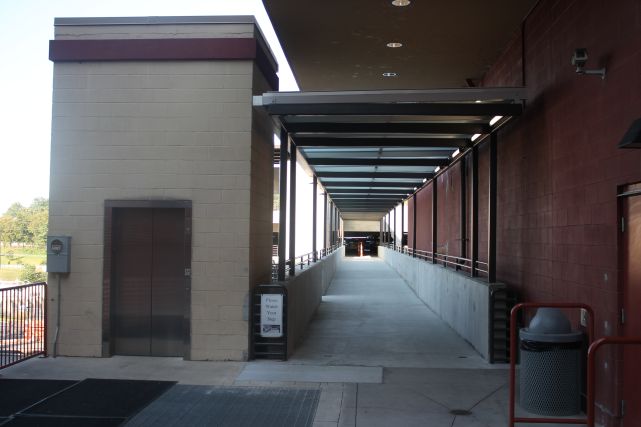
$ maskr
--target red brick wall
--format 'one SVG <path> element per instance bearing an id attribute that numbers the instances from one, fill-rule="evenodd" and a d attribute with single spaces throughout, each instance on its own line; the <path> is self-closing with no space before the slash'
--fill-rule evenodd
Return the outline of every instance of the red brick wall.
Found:
<path id="1" fill-rule="evenodd" d="M 418 192 L 416 196 L 417 211 L 416 232 L 416 249 L 431 252 L 432 250 L 432 233 L 431 229 L 432 225 L 432 188 L 431 184 Z"/>
<path id="2" fill-rule="evenodd" d="M 621 185 L 641 181 L 641 150 L 617 150 L 617 144 L 633 120 L 641 116 L 641 2 L 637 0 L 621 0 L 614 2 L 599 0 L 542 0 L 524 23 L 524 41 L 519 33 L 484 78 L 484 86 L 521 85 L 521 66 L 522 40 L 525 47 L 525 81 L 529 98 L 524 115 L 499 133 L 498 158 L 498 238 L 497 271 L 499 280 L 520 288 L 525 299 L 543 301 L 568 301 L 588 303 L 596 309 L 596 335 L 617 334 L 618 316 L 617 188 Z M 598 68 L 607 63 L 607 77 L 578 76 L 569 60 L 576 47 L 586 47 L 589 54 L 587 68 Z M 605 392 L 614 388 L 615 376 L 601 365 L 599 375 L 603 391 L 600 399 L 611 411 L 616 412 L 614 393 Z M 607 425 L 616 425 L 614 419 L 606 417 Z"/>
<path id="3" fill-rule="evenodd" d="M 616 146 L 632 120 L 641 115 L 641 3 L 632 0 L 617 2 L 617 8 L 604 1 L 572 1 L 550 0 L 542 1 L 525 23 L 526 83 L 530 97 L 525 115 L 499 136 L 499 276 L 512 279 L 519 270 L 522 280 L 514 281 L 534 298 L 588 297 L 592 302 L 610 298 L 616 290 L 616 194 L 618 185 L 641 180 L 641 152 L 634 150 L 618 150 Z M 569 63 L 574 47 L 588 47 L 590 55 L 588 66 L 595 67 L 607 58 L 608 75 L 604 82 L 595 76 L 577 76 Z M 517 84 L 515 73 L 500 61 L 488 73 L 483 83 L 487 86 Z M 514 54 L 505 53 L 501 59 L 513 62 L 513 68 L 521 67 Z M 607 289 L 603 289 L 603 275 L 606 271 L 610 277 Z M 520 50 L 520 43 L 512 43 L 508 50 Z M 586 293 L 576 286 L 588 286 L 594 291 Z M 596 297 L 594 290 L 598 288 L 607 294 Z"/>
<path id="4" fill-rule="evenodd" d="M 437 252 L 457 256 L 461 256 L 460 204 L 461 200 L 461 166 L 457 163 L 437 177 Z M 487 262 L 488 244 L 487 230 L 488 212 L 489 159 L 486 144 L 482 142 L 479 148 L 479 169 L 478 173 L 479 181 L 479 228 L 478 232 L 479 244 L 479 261 Z M 432 222 L 432 180 L 417 192 L 417 249 L 432 252 L 432 237 L 431 232 Z M 466 236 L 467 246 L 466 257 L 471 257 L 470 237 L 472 232 L 471 209 L 471 184 L 472 180 L 471 163 L 471 154 L 466 155 L 466 184 L 467 188 L 466 217 Z M 413 247 L 412 235 L 413 225 L 413 202 L 410 197 L 409 212 L 409 246 Z"/>
<path id="5" fill-rule="evenodd" d="M 436 178 L 438 182 L 437 195 L 437 217 L 438 221 L 437 242 L 437 252 L 455 256 L 460 256 L 460 241 L 461 237 L 460 228 L 460 201 L 461 181 L 460 164 L 450 168 Z"/>

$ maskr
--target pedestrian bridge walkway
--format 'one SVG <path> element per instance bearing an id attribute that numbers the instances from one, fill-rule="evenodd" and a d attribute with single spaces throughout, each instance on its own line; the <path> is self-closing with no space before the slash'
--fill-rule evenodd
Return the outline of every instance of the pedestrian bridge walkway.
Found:
<path id="1" fill-rule="evenodd" d="M 396 272 L 379 258 L 359 257 L 346 257 L 340 265 L 304 340 L 294 353 L 290 362 L 319 365 L 344 365 L 417 368 L 493 368 L 467 342 L 458 335 L 419 299 Z"/>

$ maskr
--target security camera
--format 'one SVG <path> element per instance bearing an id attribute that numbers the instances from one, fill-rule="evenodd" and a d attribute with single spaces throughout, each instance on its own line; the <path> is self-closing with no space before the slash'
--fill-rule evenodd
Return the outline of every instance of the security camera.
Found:
<path id="1" fill-rule="evenodd" d="M 576 48 L 571 60 L 572 65 L 576 66 L 576 71 L 579 72 L 584 68 L 587 62 L 588 56 L 587 49 L 583 48 Z"/>
<path id="2" fill-rule="evenodd" d="M 606 71 L 605 67 L 598 69 L 587 69 L 585 68 L 588 58 L 587 48 L 576 48 L 571 59 L 571 63 L 576 67 L 575 72 L 580 75 L 592 75 L 601 76 L 602 79 L 605 79 Z"/>

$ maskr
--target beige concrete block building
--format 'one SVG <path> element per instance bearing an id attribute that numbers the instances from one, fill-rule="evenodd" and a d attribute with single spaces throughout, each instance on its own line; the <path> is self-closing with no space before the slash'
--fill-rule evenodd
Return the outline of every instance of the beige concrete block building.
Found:
<path id="1" fill-rule="evenodd" d="M 249 333 L 249 295 L 256 285 L 270 280 L 273 190 L 273 126 L 266 114 L 252 107 L 252 96 L 277 88 L 276 63 L 252 17 L 185 17 L 177 18 L 57 18 L 49 55 L 54 64 L 51 164 L 50 235 L 71 235 L 71 273 L 50 276 L 49 344 L 59 355 L 100 357 L 118 354 L 176 356 L 197 360 L 247 360 Z"/>

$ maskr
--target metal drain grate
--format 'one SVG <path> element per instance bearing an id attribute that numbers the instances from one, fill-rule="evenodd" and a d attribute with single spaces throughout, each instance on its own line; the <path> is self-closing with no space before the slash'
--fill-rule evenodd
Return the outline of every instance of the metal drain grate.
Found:
<path id="1" fill-rule="evenodd" d="M 313 422 L 320 395 L 320 390 L 246 387 L 224 387 L 176 385 L 133 418 L 126 426 L 179 426 L 202 425 L 222 427 L 265 427 L 272 426 L 311 427 Z"/>

